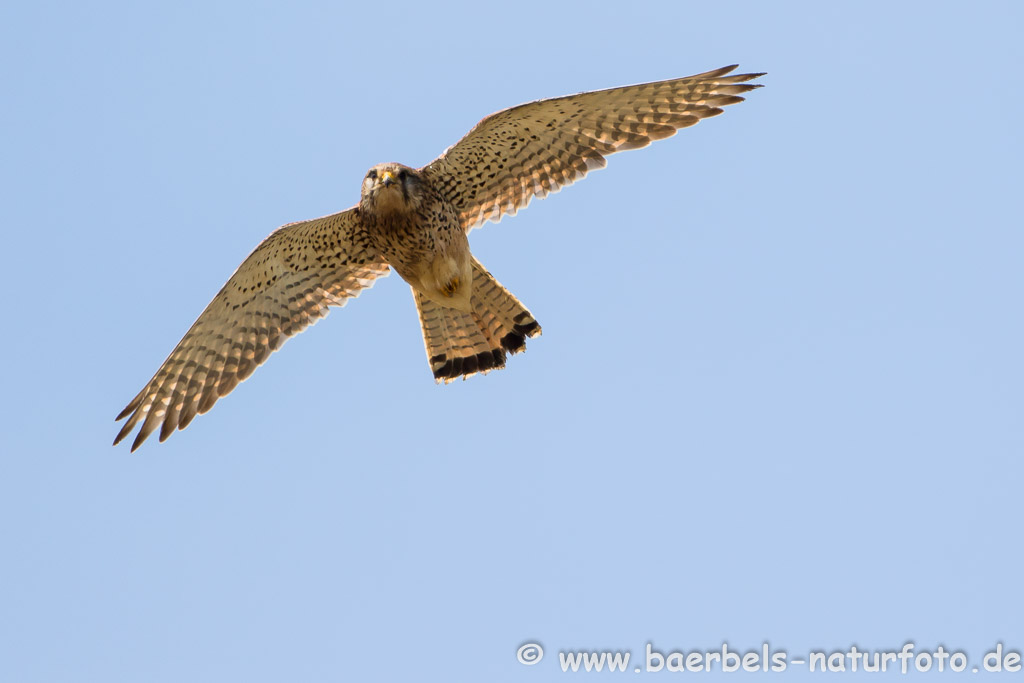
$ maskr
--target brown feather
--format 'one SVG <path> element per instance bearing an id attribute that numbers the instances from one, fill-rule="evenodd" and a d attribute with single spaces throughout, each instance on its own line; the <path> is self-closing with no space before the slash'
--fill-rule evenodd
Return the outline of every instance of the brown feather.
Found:
<path id="1" fill-rule="evenodd" d="M 721 107 L 744 101 L 738 94 L 761 86 L 745 83 L 764 74 L 755 73 L 726 76 L 737 67 L 733 65 L 690 77 L 583 93 L 524 104 L 487 116 L 457 143 L 421 171 L 426 180 L 444 189 L 457 208 L 464 228 L 468 231 L 488 220 L 497 221 L 504 215 L 513 215 L 534 197 L 541 198 L 582 178 L 589 170 L 604 167 L 607 154 L 644 147 L 652 141 L 669 137 L 679 129 L 723 112 Z"/>
<path id="2" fill-rule="evenodd" d="M 349 211 L 282 227 L 261 243 L 239 267 L 143 389 L 119 414 L 117 420 L 128 418 L 113 443 L 118 444 L 142 422 L 132 447 L 133 451 L 159 427 L 162 442 L 177 428 L 183 428 L 249 376 L 284 340 L 327 314 L 328 306 L 340 306 L 389 270 L 364 235 L 356 211 Z"/>

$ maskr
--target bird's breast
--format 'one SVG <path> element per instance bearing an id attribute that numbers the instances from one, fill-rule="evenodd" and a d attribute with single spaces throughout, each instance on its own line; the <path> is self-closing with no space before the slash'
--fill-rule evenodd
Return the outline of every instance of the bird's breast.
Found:
<path id="1" fill-rule="evenodd" d="M 394 270 L 415 289 L 439 304 L 461 309 L 468 309 L 472 283 L 472 271 L 468 240 L 458 221 L 453 207 L 438 202 L 423 207 L 420 211 L 401 217 L 381 217 L 369 231 L 377 249 Z"/>

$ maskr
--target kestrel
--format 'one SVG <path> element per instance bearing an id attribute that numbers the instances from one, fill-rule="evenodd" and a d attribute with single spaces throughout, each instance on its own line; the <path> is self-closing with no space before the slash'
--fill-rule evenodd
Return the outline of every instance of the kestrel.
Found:
<path id="1" fill-rule="evenodd" d="M 748 82 L 764 74 L 730 75 L 735 65 L 684 78 L 616 88 L 532 102 L 491 114 L 434 161 L 416 170 L 398 163 L 378 164 L 365 175 L 358 204 L 340 213 L 283 226 L 269 235 L 242 263 L 138 395 L 116 417 L 127 420 L 114 440 L 115 445 L 140 426 L 131 448 L 135 450 L 158 426 L 160 442 L 184 427 L 250 375 L 285 340 L 327 314 L 330 306 L 341 306 L 393 269 L 410 285 L 418 309 L 429 365 L 438 383 L 504 367 L 507 353 L 524 351 L 526 339 L 540 334 L 541 328 L 528 309 L 471 255 L 466 233 L 488 220 L 495 221 L 583 177 L 588 171 L 603 167 L 608 154 L 647 146 L 745 99 L 739 95 L 760 86 Z"/>

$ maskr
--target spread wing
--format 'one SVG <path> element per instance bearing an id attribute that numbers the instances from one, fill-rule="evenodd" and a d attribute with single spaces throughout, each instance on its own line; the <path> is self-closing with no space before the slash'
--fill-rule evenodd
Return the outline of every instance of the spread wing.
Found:
<path id="1" fill-rule="evenodd" d="M 159 426 L 161 442 L 177 428 L 184 429 L 198 413 L 205 413 L 213 404 L 251 374 L 285 340 L 327 314 L 329 305 L 340 306 L 388 272 L 388 267 L 373 249 L 354 209 L 308 221 L 286 225 L 271 234 L 247 258 L 218 293 L 140 393 L 119 413 L 117 420 L 129 417 L 114 441 L 115 446 L 141 423 L 141 427 L 132 445 L 133 451 Z"/>
<path id="2" fill-rule="evenodd" d="M 443 188 L 459 210 L 462 226 L 468 231 L 488 220 L 497 221 L 505 214 L 513 215 L 535 196 L 542 198 L 583 177 L 590 170 L 604 167 L 607 154 L 643 147 L 655 140 L 672 136 L 678 129 L 696 124 L 699 120 L 722 113 L 722 107 L 744 101 L 740 94 L 761 86 L 745 83 L 764 74 L 727 75 L 735 69 L 735 65 L 684 78 L 610 89 L 533 102 L 497 112 L 483 119 L 463 138 L 421 171 L 437 187 Z"/>

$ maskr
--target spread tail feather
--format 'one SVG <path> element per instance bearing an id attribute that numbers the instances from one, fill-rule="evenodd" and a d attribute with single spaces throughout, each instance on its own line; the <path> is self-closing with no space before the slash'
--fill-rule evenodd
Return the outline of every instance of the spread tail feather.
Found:
<path id="1" fill-rule="evenodd" d="M 479 372 L 485 373 L 493 369 L 505 367 L 506 353 L 514 354 L 525 350 L 526 339 L 541 334 L 541 327 L 521 302 L 505 288 L 474 258 L 472 262 L 473 269 L 471 311 L 465 312 L 440 305 L 413 290 L 422 328 L 427 355 L 435 381 L 448 383 L 459 377 L 467 377 Z"/>

